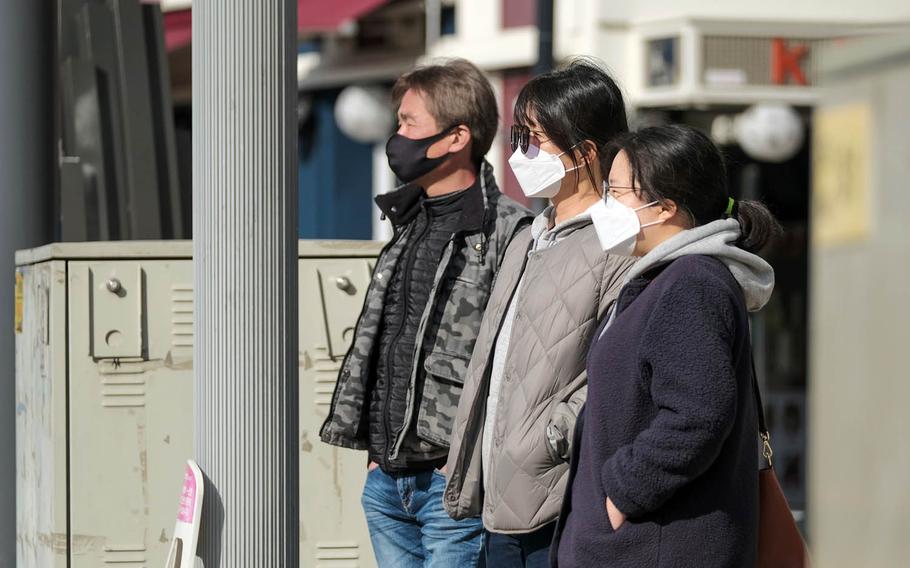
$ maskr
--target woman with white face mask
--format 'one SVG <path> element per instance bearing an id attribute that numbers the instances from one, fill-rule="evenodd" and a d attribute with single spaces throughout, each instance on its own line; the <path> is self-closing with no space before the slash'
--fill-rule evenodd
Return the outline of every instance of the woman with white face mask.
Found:
<path id="1" fill-rule="evenodd" d="M 623 288 L 611 312 L 597 332 L 587 357 L 588 397 L 576 429 L 571 471 L 553 549 L 554 566 L 735 568 L 755 565 L 758 527 L 758 414 L 752 372 L 748 312 L 760 309 L 770 298 L 774 282 L 773 268 L 755 254 L 780 228 L 766 208 L 756 201 L 735 202 L 728 194 L 723 158 L 707 136 L 688 126 L 666 126 L 646 129 L 619 137 L 606 155 L 613 156 L 605 199 L 591 213 L 604 252 L 641 258 L 625 276 Z"/>
<path id="2" fill-rule="evenodd" d="M 526 196 L 548 198 L 552 204 L 525 230 L 516 235 L 505 254 L 484 317 L 466 377 L 455 421 L 447 466 L 448 483 L 444 497 L 447 511 L 457 519 L 481 514 L 487 532 L 484 545 L 487 565 L 503 568 L 547 565 L 551 539 L 564 487 L 575 417 L 586 396 L 584 355 L 599 320 L 615 299 L 621 279 L 633 261 L 624 257 L 603 255 L 588 210 L 601 201 L 603 147 L 627 128 L 623 99 L 617 84 L 596 64 L 580 60 L 565 68 L 532 79 L 520 93 L 515 108 L 510 165 Z"/>

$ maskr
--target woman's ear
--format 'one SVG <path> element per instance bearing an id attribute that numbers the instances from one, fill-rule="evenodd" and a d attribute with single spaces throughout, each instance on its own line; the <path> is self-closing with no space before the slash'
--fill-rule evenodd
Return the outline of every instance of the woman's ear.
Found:
<path id="1" fill-rule="evenodd" d="M 598 153 L 596 144 L 590 140 L 586 139 L 577 146 L 575 151 L 580 163 L 584 162 L 585 163 L 594 165 L 597 164 L 598 157 Z"/>
<path id="2" fill-rule="evenodd" d="M 449 148 L 449 153 L 457 153 L 467 146 L 471 141 L 471 131 L 467 126 L 462 124 L 457 126 L 453 131 L 454 136 L 453 141 Z"/>
<path id="3" fill-rule="evenodd" d="M 575 171 L 576 175 L 585 175 L 589 177 L 595 191 L 599 196 L 603 197 L 602 177 L 597 147 L 595 143 L 587 139 L 577 145 L 573 152 L 576 164 L 580 169 Z M 595 177 L 591 178 L 592 174 Z"/>
<path id="4" fill-rule="evenodd" d="M 669 199 L 667 199 L 658 203 L 656 206 L 660 208 L 657 218 L 665 223 L 674 220 L 676 224 L 683 225 L 687 225 L 688 221 L 684 217 L 674 201 Z"/>

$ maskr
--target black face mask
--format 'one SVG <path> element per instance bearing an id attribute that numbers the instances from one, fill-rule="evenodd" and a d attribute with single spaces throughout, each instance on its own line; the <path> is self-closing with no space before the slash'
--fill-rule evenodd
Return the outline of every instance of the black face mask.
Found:
<path id="1" fill-rule="evenodd" d="M 396 133 L 389 138 L 386 147 L 386 153 L 390 167 L 398 179 L 405 183 L 410 183 L 427 174 L 436 168 L 449 157 L 448 153 L 436 158 L 428 158 L 426 154 L 429 147 L 449 134 L 454 127 L 450 127 L 435 135 L 420 139 L 410 139 Z"/>

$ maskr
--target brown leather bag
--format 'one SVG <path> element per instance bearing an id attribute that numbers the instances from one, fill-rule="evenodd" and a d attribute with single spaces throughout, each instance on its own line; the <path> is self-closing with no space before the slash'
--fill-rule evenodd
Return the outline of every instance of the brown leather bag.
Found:
<path id="1" fill-rule="evenodd" d="M 807 546 L 796 524 L 785 496 L 774 471 L 772 461 L 773 453 L 770 442 L 770 436 L 766 425 L 762 402 L 753 360 L 753 384 L 758 410 L 759 433 L 763 442 L 763 455 L 767 462 L 767 467 L 759 470 L 759 519 L 757 568 L 808 568 L 810 564 Z"/>

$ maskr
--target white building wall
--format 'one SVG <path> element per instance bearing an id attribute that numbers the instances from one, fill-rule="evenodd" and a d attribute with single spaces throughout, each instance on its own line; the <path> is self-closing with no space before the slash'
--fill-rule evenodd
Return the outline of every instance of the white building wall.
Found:
<path id="1" fill-rule="evenodd" d="M 852 34 L 866 25 L 877 26 L 903 19 L 910 20 L 910 4 L 905 0 L 881 0 L 832 2 L 828 0 L 729 0 L 723 2 L 712 0 L 554 0 L 554 54 L 557 62 L 576 56 L 592 56 L 603 63 L 622 88 L 630 113 L 642 108 L 667 106 L 748 105 L 759 101 L 776 100 L 802 106 L 814 104 L 817 96 L 815 89 L 794 89 L 771 87 L 704 89 L 701 84 L 701 34 L 782 36 L 787 37 L 834 37 L 849 29 Z M 536 26 L 502 28 L 503 0 L 453 0 L 456 20 L 455 34 L 442 37 L 428 47 L 425 58 L 462 57 L 472 61 L 488 74 L 501 102 L 503 70 L 531 68 L 537 60 L 538 34 Z M 645 90 L 645 42 L 647 37 L 665 37 L 680 35 L 680 83 L 672 88 Z M 501 141 L 498 136 L 488 157 L 501 176 L 504 163 Z M 510 124 L 511 116 L 501 116 L 503 123 Z"/>
<path id="2" fill-rule="evenodd" d="M 468 25 L 468 31 L 460 31 L 468 24 L 462 24 L 460 15 L 457 20 L 456 27 L 458 33 L 442 38 L 428 50 L 428 57 L 462 57 L 470 60 L 485 70 L 525 67 L 533 65 L 537 57 L 537 49 L 538 35 L 536 27 L 530 26 L 505 29 L 495 28 L 490 26 L 490 21 L 478 25 L 479 29 L 474 29 L 474 25 Z M 494 4 L 488 7 L 492 13 Z"/>
<path id="3" fill-rule="evenodd" d="M 497 106 L 500 112 L 499 125 L 496 136 L 490 149 L 487 154 L 487 160 L 493 167 L 498 180 L 502 180 L 503 173 L 502 169 L 505 165 L 502 146 L 502 128 L 503 124 L 511 125 L 512 121 L 512 116 L 502 116 L 503 81 L 501 73 L 489 73 L 487 76 L 493 88 L 497 101 Z"/>
<path id="4" fill-rule="evenodd" d="M 638 0 L 634 2 L 613 0 L 554 0 L 555 34 L 554 48 L 557 60 L 577 55 L 590 55 L 602 60 L 634 98 L 638 98 L 642 72 L 640 48 L 642 30 L 654 30 L 662 25 L 688 33 L 692 31 L 684 22 L 694 20 L 726 20 L 740 24 L 746 30 L 759 20 L 763 29 L 794 33 L 812 26 L 817 29 L 824 24 L 832 24 L 832 35 L 846 24 L 853 26 L 887 24 L 902 20 L 910 20 L 910 3 L 905 0 L 888 0 L 832 2 L 828 0 L 730 0 L 722 2 L 714 0 Z M 458 56 L 467 58 L 486 70 L 493 70 L 533 66 L 537 56 L 537 32 L 534 26 L 502 29 L 502 0 L 455 0 L 456 18 L 456 34 L 444 37 L 428 49 L 428 56 Z M 688 34 L 683 50 L 696 50 L 698 46 Z"/>
<path id="5" fill-rule="evenodd" d="M 849 23 L 891 21 L 902 18 L 910 18 L 910 4 L 904 0 L 843 0 L 836 2 L 829 0 L 728 0 L 724 1 L 710 0 L 637 0 L 633 2 L 608 0 L 597 2 L 600 9 L 599 18 L 600 22 L 635 22 L 645 20 L 687 18 L 712 18 L 746 20 L 767 19 L 787 22 L 800 21 Z"/>

